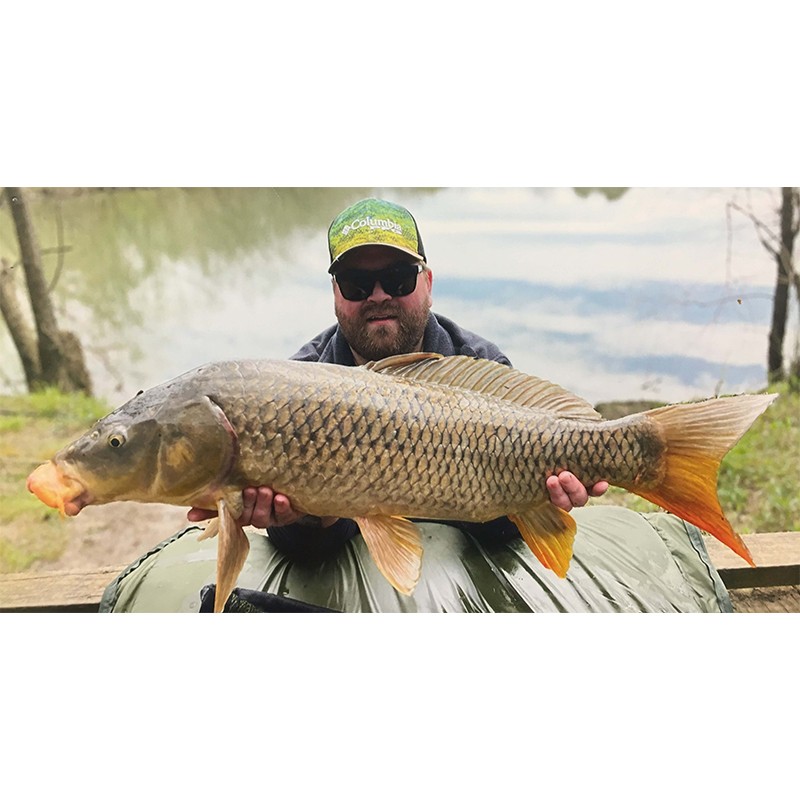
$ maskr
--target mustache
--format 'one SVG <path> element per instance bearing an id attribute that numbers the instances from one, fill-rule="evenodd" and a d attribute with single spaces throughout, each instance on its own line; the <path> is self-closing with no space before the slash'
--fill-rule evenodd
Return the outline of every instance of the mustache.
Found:
<path id="1" fill-rule="evenodd" d="M 369 308 L 362 309 L 360 316 L 365 320 L 373 319 L 378 317 L 393 316 L 400 316 L 401 312 L 399 305 L 391 301 L 387 301 L 378 306 L 373 306 Z"/>

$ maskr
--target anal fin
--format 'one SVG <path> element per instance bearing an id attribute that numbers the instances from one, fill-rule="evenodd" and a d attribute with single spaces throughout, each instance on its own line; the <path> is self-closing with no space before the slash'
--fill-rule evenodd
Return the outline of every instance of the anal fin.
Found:
<path id="1" fill-rule="evenodd" d="M 355 518 L 368 549 L 377 567 L 392 586 L 402 594 L 410 595 L 418 582 L 421 572 L 423 550 L 420 530 L 416 525 L 403 517 L 395 516 L 372 516 Z"/>
<path id="2" fill-rule="evenodd" d="M 568 513 L 548 502 L 518 514 L 510 514 L 509 519 L 516 525 L 529 548 L 543 565 L 562 578 L 566 576 L 572 556 L 576 525 L 574 518 Z"/>

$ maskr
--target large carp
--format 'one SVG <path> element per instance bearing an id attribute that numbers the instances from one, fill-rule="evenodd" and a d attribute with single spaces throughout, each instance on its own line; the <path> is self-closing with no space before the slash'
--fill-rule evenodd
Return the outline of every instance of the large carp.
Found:
<path id="1" fill-rule="evenodd" d="M 242 488 L 264 484 L 289 497 L 295 509 L 314 516 L 354 518 L 379 569 L 397 590 L 409 595 L 420 577 L 422 550 L 419 528 L 407 518 L 484 521 L 508 515 L 540 562 L 563 578 L 569 566 L 576 527 L 572 517 L 549 502 L 546 477 L 568 469 L 587 485 L 603 479 L 650 500 L 714 535 L 752 565 L 753 561 L 744 542 L 725 519 L 715 491 L 720 460 L 772 401 L 776 395 L 745 395 L 663 407 L 611 421 L 605 420 L 586 402 L 555 385 L 488 360 L 418 353 L 393 357 L 358 368 L 290 361 L 232 361 L 208 364 L 134 397 L 39 467 L 28 477 L 28 488 L 45 503 L 72 517 L 87 505 L 128 499 L 218 510 L 204 535 L 218 535 L 216 610 L 222 609 L 245 561 L 250 544 L 237 520 L 242 510 Z"/>

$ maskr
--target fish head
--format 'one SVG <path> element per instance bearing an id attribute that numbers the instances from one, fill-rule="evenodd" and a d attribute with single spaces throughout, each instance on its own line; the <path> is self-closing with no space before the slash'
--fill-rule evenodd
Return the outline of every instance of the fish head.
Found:
<path id="1" fill-rule="evenodd" d="M 122 500 L 213 507 L 212 497 L 234 465 L 238 451 L 236 434 L 221 408 L 208 397 L 150 397 L 144 392 L 99 421 L 87 432 L 61 450 L 49 461 L 36 468 L 28 478 L 27 486 L 42 502 L 68 516 L 76 516 L 85 506 Z"/>

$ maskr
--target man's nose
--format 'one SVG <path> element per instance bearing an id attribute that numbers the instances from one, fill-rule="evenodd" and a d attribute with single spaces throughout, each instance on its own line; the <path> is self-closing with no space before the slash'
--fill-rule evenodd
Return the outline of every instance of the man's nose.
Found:
<path id="1" fill-rule="evenodd" d="M 366 298 L 374 302 L 383 302 L 388 299 L 391 299 L 392 296 L 384 291 L 380 281 L 375 281 L 372 292 L 368 298 Z"/>

